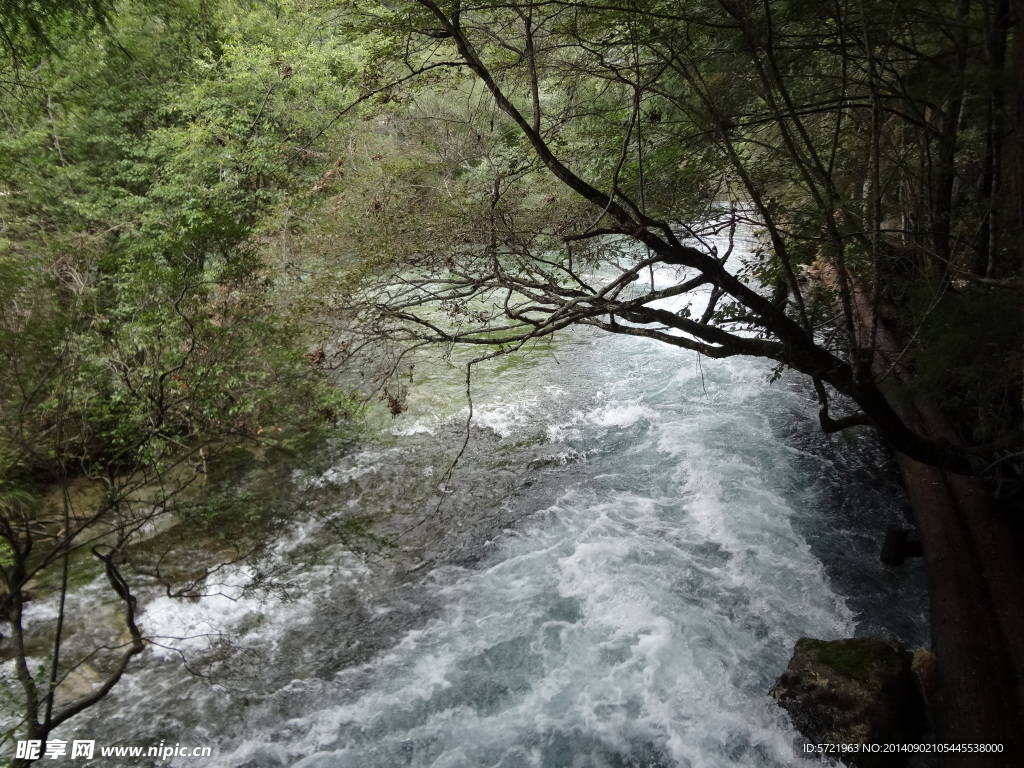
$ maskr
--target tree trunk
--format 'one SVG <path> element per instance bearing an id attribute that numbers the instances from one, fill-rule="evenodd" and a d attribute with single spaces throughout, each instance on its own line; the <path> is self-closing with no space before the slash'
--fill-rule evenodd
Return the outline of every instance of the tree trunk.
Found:
<path id="1" fill-rule="evenodd" d="M 1024 573 L 1006 520 L 994 512 L 982 480 L 945 472 L 896 452 L 916 520 L 929 573 L 932 641 L 940 672 L 933 709 L 938 743 L 1003 744 L 1004 751 L 1000 755 L 951 753 L 941 756 L 939 765 L 960 768 L 1018 766 L 1024 753 L 1024 642 Z M 903 420 L 924 435 L 955 441 L 954 430 L 936 408 L 918 398 L 917 402 L 893 404 Z M 875 372 L 879 377 L 891 369 L 900 352 L 889 329 L 879 320 Z M 871 326 L 870 306 L 865 296 L 858 294 L 857 313 L 862 327 Z M 898 381 L 907 375 L 896 366 L 893 372 Z"/>

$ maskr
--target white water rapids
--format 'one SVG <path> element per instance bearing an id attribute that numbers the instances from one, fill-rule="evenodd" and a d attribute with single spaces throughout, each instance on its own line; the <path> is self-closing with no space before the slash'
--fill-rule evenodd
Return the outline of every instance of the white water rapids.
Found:
<path id="1" fill-rule="evenodd" d="M 888 570 L 876 561 L 884 524 L 901 516 L 904 503 L 880 449 L 868 438 L 820 435 L 808 385 L 792 376 L 768 385 L 769 365 L 747 359 L 709 361 L 653 341 L 578 331 L 563 337 L 552 354 L 498 361 L 475 375 L 473 438 L 436 517 L 396 542 L 398 554 L 359 558 L 335 543 L 321 521 L 299 520 L 273 557 L 290 567 L 291 599 L 213 598 L 196 603 L 152 596 L 140 621 L 145 631 L 166 635 L 227 631 L 235 648 L 223 661 L 207 659 L 208 681 L 189 676 L 176 654 L 153 648 L 137 663 L 103 704 L 60 730 L 61 739 L 94 738 L 101 744 L 213 746 L 212 759 L 127 759 L 122 764 L 327 768 L 649 768 L 804 765 L 787 717 L 766 694 L 802 635 L 826 639 L 868 633 L 920 645 L 926 634 L 924 579 L 920 563 Z M 399 531 L 432 513 L 441 473 L 461 443 L 465 412 L 458 386 L 427 374 L 412 390 L 409 412 L 389 425 L 389 433 L 344 453 L 324 476 L 295 482 L 343 489 L 336 518 L 355 512 L 397 516 Z M 182 646 L 198 662 L 213 651 L 199 638 Z"/>

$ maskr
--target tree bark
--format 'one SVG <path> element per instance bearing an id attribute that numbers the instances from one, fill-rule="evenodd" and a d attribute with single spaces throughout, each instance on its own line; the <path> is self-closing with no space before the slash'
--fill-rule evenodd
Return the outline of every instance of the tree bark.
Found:
<path id="1" fill-rule="evenodd" d="M 1024 618 L 1019 607 L 1024 604 L 1024 573 L 1005 519 L 995 512 L 981 479 L 946 472 L 896 452 L 919 532 L 929 575 L 932 645 L 939 664 L 938 690 L 932 708 L 938 743 L 1003 744 L 1004 751 L 999 754 L 941 754 L 938 765 L 960 768 L 1018 766 L 1024 753 Z M 917 402 L 893 404 L 902 419 L 919 433 L 955 441 L 952 427 L 934 406 L 919 398 Z M 874 369 L 878 377 L 891 370 L 898 379 L 907 375 L 893 364 L 899 352 L 890 330 L 879 320 Z M 858 318 L 863 329 L 871 326 L 870 306 L 865 296 L 857 295 Z"/>

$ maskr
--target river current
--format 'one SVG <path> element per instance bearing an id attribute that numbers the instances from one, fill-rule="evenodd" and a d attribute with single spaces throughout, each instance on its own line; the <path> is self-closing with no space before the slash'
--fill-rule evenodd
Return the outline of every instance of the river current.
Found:
<path id="1" fill-rule="evenodd" d="M 714 362 L 650 340 L 578 330 L 565 334 L 550 348 L 477 367 L 469 446 L 449 479 L 444 474 L 464 439 L 467 410 L 457 367 L 419 361 L 405 414 L 381 426 L 379 437 L 338 449 L 327 472 L 295 474 L 294 484 L 331 500 L 323 515 L 296 520 L 266 566 L 286 566 L 288 593 L 259 597 L 240 588 L 252 571 L 225 574 L 219 596 L 192 602 L 151 595 L 139 622 L 149 634 L 194 637 L 174 643 L 206 677 L 189 675 L 176 651 L 152 646 L 106 701 L 60 730 L 61 739 L 95 738 L 99 744 L 212 746 L 211 758 L 125 759 L 123 764 L 327 768 L 649 768 L 806 765 L 786 716 L 766 694 L 802 635 L 827 639 L 868 633 L 919 646 L 928 635 L 924 575 L 920 562 L 891 570 L 876 560 L 885 525 L 905 515 L 905 502 L 885 453 L 869 435 L 823 436 L 818 429 L 809 385 L 793 375 L 769 383 L 771 366 L 745 357 Z M 330 522 L 354 514 L 375 514 L 390 548 L 355 554 L 332 537 Z"/>

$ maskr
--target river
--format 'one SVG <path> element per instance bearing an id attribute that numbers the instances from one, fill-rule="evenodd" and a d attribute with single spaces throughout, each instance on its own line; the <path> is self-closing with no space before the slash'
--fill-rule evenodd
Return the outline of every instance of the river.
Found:
<path id="1" fill-rule="evenodd" d="M 140 658 L 108 699 L 57 732 L 62 739 L 96 739 L 98 744 L 211 746 L 213 758 L 123 759 L 123 765 L 351 768 L 642 768 L 803 765 L 788 718 L 766 694 L 801 636 L 832 638 L 868 633 L 920 646 L 927 638 L 925 579 L 920 561 L 892 570 L 876 561 L 885 524 L 904 517 L 906 503 L 885 453 L 870 435 L 824 436 L 818 432 L 810 386 L 788 373 L 769 385 L 770 365 L 744 358 L 712 362 L 653 341 L 580 329 L 563 335 L 549 348 L 479 366 L 474 376 L 471 440 L 450 480 L 444 476 L 465 435 L 466 407 L 458 369 L 424 358 L 417 363 L 406 414 L 379 423 L 377 437 L 335 449 L 329 470 L 292 478 L 305 493 L 324 495 L 323 514 L 296 519 L 264 566 L 286 573 L 287 593 L 260 596 L 241 589 L 252 569 L 224 574 L 221 596 L 193 602 L 148 595 L 140 624 L 150 634 L 194 637 L 173 642 L 207 678 L 189 675 L 177 652 L 155 646 Z M 382 521 L 377 531 L 395 547 L 355 554 L 333 536 L 331 522 L 366 513 Z"/>

